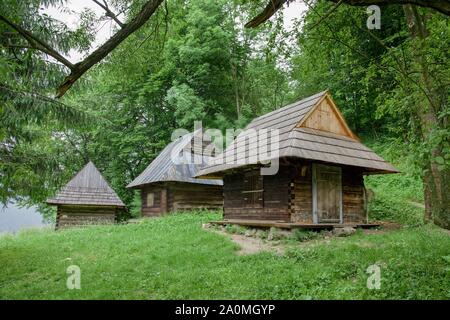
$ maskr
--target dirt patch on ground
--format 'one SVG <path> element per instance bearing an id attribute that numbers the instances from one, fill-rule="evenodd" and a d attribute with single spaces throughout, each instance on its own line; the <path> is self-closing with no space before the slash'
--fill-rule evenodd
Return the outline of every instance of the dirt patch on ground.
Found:
<path id="1" fill-rule="evenodd" d="M 338 237 L 330 232 L 322 238 L 303 241 L 295 244 L 285 244 L 278 241 L 270 241 L 262 239 L 256 236 L 251 236 L 226 232 L 224 229 L 215 229 L 208 226 L 203 226 L 206 229 L 229 238 L 241 248 L 237 253 L 239 255 L 250 255 L 265 251 L 273 252 L 279 255 L 283 255 L 287 248 L 298 247 L 305 247 L 331 243 L 331 239 L 339 239 L 343 240 L 347 237 Z M 397 223 L 389 222 L 378 222 L 381 226 L 376 229 L 363 229 L 364 234 L 382 234 L 399 229 L 403 226 Z M 371 247 L 374 245 L 368 241 L 361 241 L 360 246 L 363 247 Z"/>
<path id="2" fill-rule="evenodd" d="M 399 229 L 403 228 L 402 227 L 402 225 L 398 223 L 393 222 L 379 221 L 378 224 L 380 224 L 380 227 L 378 228 L 363 229 L 365 234 L 381 234 Z"/>
<path id="3" fill-rule="evenodd" d="M 240 246 L 240 250 L 236 253 L 239 255 L 246 255 L 255 254 L 264 251 L 268 251 L 273 252 L 281 256 L 284 252 L 284 247 L 282 246 L 267 242 L 259 238 L 253 237 L 249 237 L 244 235 L 236 234 L 230 234 L 224 231 L 209 229 L 212 231 L 230 238 L 233 242 Z"/>

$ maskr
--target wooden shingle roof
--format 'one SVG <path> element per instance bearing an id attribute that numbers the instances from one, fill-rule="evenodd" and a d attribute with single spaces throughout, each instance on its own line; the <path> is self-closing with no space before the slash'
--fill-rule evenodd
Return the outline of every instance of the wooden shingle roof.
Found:
<path id="1" fill-rule="evenodd" d="M 123 203 L 92 162 L 89 162 L 82 168 L 54 198 L 47 199 L 47 204 L 60 205 L 87 205 L 108 206 L 125 207 L 124 203 Z"/>
<path id="2" fill-rule="evenodd" d="M 324 91 L 289 105 L 266 114 L 253 120 L 223 153 L 214 158 L 207 167 L 201 170 L 197 176 L 203 178 L 222 177 L 225 171 L 245 166 L 259 163 L 263 160 L 272 160 L 276 158 L 299 158 L 320 161 L 337 164 L 361 167 L 365 169 L 366 173 L 391 173 L 398 172 L 398 170 L 370 149 L 362 144 L 357 136 L 351 131 L 340 113 L 336 108 L 328 92 Z M 332 110 L 334 119 L 338 122 L 339 130 L 346 134 L 340 134 L 308 127 L 305 122 L 325 100 Z M 271 145 L 266 138 L 257 135 L 256 131 L 263 129 L 277 129 L 279 134 L 279 145 Z M 250 152 L 256 150 L 257 159 L 250 157 Z M 261 150 L 260 146 L 266 144 L 268 151 Z M 234 163 L 230 163 L 228 159 L 235 159 Z M 278 155 L 273 156 L 275 151 Z"/>
<path id="3" fill-rule="evenodd" d="M 127 186 L 127 188 L 134 188 L 151 183 L 162 182 L 182 182 L 211 185 L 221 185 L 223 184 L 221 180 L 208 179 L 199 179 L 193 178 L 197 175 L 201 168 L 205 167 L 211 157 L 195 155 L 200 163 L 192 163 L 195 161 L 183 161 L 179 163 L 175 163 L 172 159 L 172 155 L 179 154 L 184 149 L 183 156 L 187 159 L 193 159 L 194 155 L 190 149 L 191 144 L 194 137 L 195 133 L 189 133 L 168 144 L 158 156 L 150 163 L 146 169 Z"/>

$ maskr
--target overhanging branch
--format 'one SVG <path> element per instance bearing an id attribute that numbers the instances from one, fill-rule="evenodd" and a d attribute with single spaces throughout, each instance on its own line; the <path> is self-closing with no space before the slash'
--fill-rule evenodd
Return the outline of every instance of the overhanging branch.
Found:
<path id="1" fill-rule="evenodd" d="M 417 6 L 430 8 L 442 13 L 450 17 L 450 0 L 342 0 L 342 3 L 353 6 L 385 5 L 400 4 L 402 5 L 407 4 L 417 5 Z M 266 6 L 261 13 L 260 13 L 244 26 L 248 28 L 253 28 L 258 26 L 266 21 L 278 11 L 284 4 L 291 0 L 269 0 Z M 340 0 L 327 0 L 336 3 L 340 2 Z"/>
<path id="2" fill-rule="evenodd" d="M 24 29 L 20 26 L 11 21 L 4 16 L 0 15 L 0 20 L 2 21 L 16 31 L 25 38 L 32 47 L 42 52 L 47 54 L 63 64 L 72 70 L 74 66 L 71 62 L 64 57 L 49 45 L 42 40 L 38 38 L 28 31 Z"/>
<path id="3" fill-rule="evenodd" d="M 57 97 L 62 97 L 71 86 L 87 71 L 93 66 L 104 58 L 131 34 L 142 26 L 153 14 L 163 1 L 164 0 L 152 0 L 147 2 L 133 20 L 128 23 L 101 46 L 80 62 L 75 65 L 70 74 L 58 88 L 57 91 Z"/>
<path id="4" fill-rule="evenodd" d="M 18 25 L 1 15 L 0 20 L 9 26 L 29 42 L 32 47 L 52 57 L 69 68 L 71 72 L 57 89 L 56 98 L 62 97 L 73 84 L 85 73 L 93 66 L 99 62 L 104 58 L 131 34 L 141 27 L 146 22 L 147 22 L 164 0 L 148 0 L 143 6 L 138 14 L 128 23 L 122 24 L 122 28 L 102 45 L 94 51 L 79 63 L 73 64 L 59 53 L 51 46 Z"/>

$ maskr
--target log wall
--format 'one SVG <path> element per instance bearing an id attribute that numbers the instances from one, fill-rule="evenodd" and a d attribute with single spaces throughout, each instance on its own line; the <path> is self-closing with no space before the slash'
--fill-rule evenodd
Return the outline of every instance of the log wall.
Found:
<path id="1" fill-rule="evenodd" d="M 364 186 L 363 175 L 361 171 L 356 169 L 350 168 L 343 168 L 342 176 L 343 210 L 343 217 L 344 223 L 355 222 L 366 222 L 366 214 L 365 203 Z"/>
<path id="2" fill-rule="evenodd" d="M 311 163 L 304 162 L 300 162 L 294 167 L 296 168 L 292 185 L 291 186 L 291 205 L 290 209 L 291 215 L 291 222 L 302 223 L 313 223 L 312 194 L 312 167 Z"/>
<path id="3" fill-rule="evenodd" d="M 163 184 L 146 186 L 141 190 L 142 210 L 142 214 L 145 216 L 160 216 L 168 212 L 200 209 L 217 210 L 223 208 L 223 203 L 222 186 L 218 185 L 208 185 L 188 183 L 179 183 L 173 182 Z M 148 193 L 154 193 L 154 203 L 151 207 L 147 205 L 147 197 Z"/>
<path id="4" fill-rule="evenodd" d="M 342 167 L 342 196 L 343 218 L 343 223 L 366 222 L 363 175 L 361 169 L 349 167 Z M 312 163 L 299 163 L 296 167 L 293 184 L 291 187 L 291 222 L 308 223 L 313 223 L 312 192 Z M 301 171 L 301 167 L 305 167 L 306 172 L 302 176 Z"/>
<path id="5" fill-rule="evenodd" d="M 141 212 L 143 216 L 159 216 L 165 213 L 164 208 L 167 208 L 167 203 L 163 203 L 165 199 L 161 199 L 163 194 L 162 192 L 164 189 L 166 196 L 166 200 L 167 202 L 168 195 L 167 191 L 164 186 L 150 186 L 144 187 L 141 191 Z M 148 194 L 153 192 L 153 205 L 149 205 L 147 202 Z"/>
<path id="6" fill-rule="evenodd" d="M 248 205 L 247 196 L 244 189 L 244 185 L 245 173 L 240 173 L 232 174 L 224 176 L 224 219 L 241 219 L 268 220 L 289 221 L 290 217 L 289 210 L 289 203 L 290 199 L 289 188 L 291 180 L 291 170 L 287 167 L 280 167 L 279 171 L 276 175 L 266 176 L 262 176 L 263 194 L 263 202 L 262 206 L 258 205 L 253 207 Z"/>
<path id="7" fill-rule="evenodd" d="M 98 206 L 79 206 L 59 205 L 57 208 L 57 214 L 55 228 L 58 229 L 64 229 L 68 228 L 84 226 L 88 225 L 111 224 L 115 223 L 116 213 L 116 207 Z"/>
<path id="8" fill-rule="evenodd" d="M 262 206 L 251 207 L 245 199 L 245 170 L 224 176 L 224 219 L 269 220 L 288 221 L 298 223 L 313 223 L 312 163 L 307 161 L 292 161 L 291 166 L 281 166 L 278 174 L 271 176 L 263 176 L 263 193 Z M 342 167 L 342 195 L 343 223 L 350 223 L 356 222 L 361 223 L 366 222 L 364 195 L 364 187 L 362 171 L 351 167 Z"/>

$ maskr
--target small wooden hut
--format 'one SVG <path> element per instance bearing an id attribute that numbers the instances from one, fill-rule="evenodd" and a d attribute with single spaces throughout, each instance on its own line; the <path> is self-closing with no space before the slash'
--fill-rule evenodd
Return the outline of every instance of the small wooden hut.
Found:
<path id="1" fill-rule="evenodd" d="M 394 167 L 361 143 L 357 136 L 352 132 L 327 91 L 314 95 L 254 119 L 226 150 L 215 158 L 210 164 L 199 172 L 198 178 L 222 178 L 224 183 L 224 219 L 250 222 L 260 220 L 293 224 L 357 224 L 366 222 L 366 201 L 363 175 L 399 172 Z M 279 145 L 268 145 L 267 149 L 273 148 L 266 160 L 279 160 L 279 169 L 275 175 L 261 175 L 259 159 L 269 153 L 260 154 L 261 148 L 249 139 L 256 132 L 250 129 L 277 129 L 279 133 Z M 249 158 L 249 151 L 258 147 L 258 161 Z M 278 154 L 276 158 L 270 158 L 275 150 Z M 235 163 L 228 161 L 236 155 Z M 239 149 L 238 145 L 246 147 Z"/>
<path id="2" fill-rule="evenodd" d="M 136 188 L 141 190 L 141 211 L 143 216 L 160 216 L 166 213 L 179 210 L 204 209 L 209 209 L 214 210 L 223 208 L 222 182 L 220 179 L 198 179 L 194 178 L 200 169 L 204 167 L 211 157 L 208 157 L 203 154 L 204 145 L 197 146 L 194 142 L 195 133 L 189 133 L 167 145 L 163 151 L 150 163 L 146 169 L 127 186 L 127 188 Z M 173 155 L 182 154 L 183 160 L 178 162 L 173 160 Z"/>
<path id="3" fill-rule="evenodd" d="M 107 182 L 92 162 L 88 162 L 69 182 L 55 197 L 47 200 L 48 204 L 57 205 L 56 229 L 60 229 L 79 226 L 95 224 L 114 224 L 118 211 L 125 208 L 124 204 Z"/>

